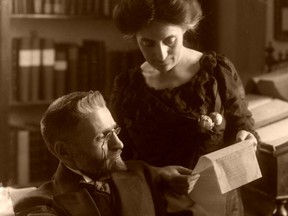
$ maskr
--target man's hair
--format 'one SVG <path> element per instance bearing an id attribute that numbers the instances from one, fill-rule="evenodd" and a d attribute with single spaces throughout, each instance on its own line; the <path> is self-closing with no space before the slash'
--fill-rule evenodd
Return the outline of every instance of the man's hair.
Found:
<path id="1" fill-rule="evenodd" d="M 116 25 L 121 32 L 129 36 L 135 35 L 139 30 L 148 25 L 153 21 L 155 21 L 177 25 L 187 29 L 188 30 L 195 30 L 199 23 L 202 18 L 202 10 L 200 5 L 197 0 L 121 0 L 115 7 L 113 13 L 113 18 Z"/>
<path id="2" fill-rule="evenodd" d="M 87 117 L 87 114 L 92 112 L 95 110 L 106 107 L 105 101 L 103 97 L 99 91 L 91 91 L 87 92 L 74 92 L 63 96 L 59 98 L 52 102 L 44 114 L 40 121 L 41 131 L 42 136 L 49 150 L 55 155 L 54 147 L 55 141 L 68 141 L 73 139 L 73 136 L 77 134 L 76 129 L 80 120 Z"/>

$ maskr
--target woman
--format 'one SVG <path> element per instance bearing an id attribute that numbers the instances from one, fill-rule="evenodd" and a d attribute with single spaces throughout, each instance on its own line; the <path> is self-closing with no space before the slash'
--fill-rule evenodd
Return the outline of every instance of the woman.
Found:
<path id="1" fill-rule="evenodd" d="M 196 0 L 121 0 L 114 10 L 114 19 L 118 29 L 129 38 L 135 39 L 146 61 L 139 67 L 125 73 L 120 74 L 116 77 L 111 97 L 110 107 L 117 122 L 123 128 L 122 139 L 125 144 L 123 157 L 143 160 L 155 166 L 163 166 L 173 164 L 181 165 L 193 169 L 199 156 L 232 144 L 238 141 L 249 139 L 253 141 L 256 147 L 258 137 L 253 128 L 253 119 L 247 108 L 244 89 L 239 76 L 232 63 L 225 57 L 212 52 L 202 53 L 184 46 L 184 36 L 186 32 L 195 32 L 202 17 L 201 7 Z"/>

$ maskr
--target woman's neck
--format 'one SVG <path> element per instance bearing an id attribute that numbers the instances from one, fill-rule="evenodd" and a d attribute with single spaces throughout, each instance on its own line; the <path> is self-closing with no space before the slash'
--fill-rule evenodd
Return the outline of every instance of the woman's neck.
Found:
<path id="1" fill-rule="evenodd" d="M 197 51 L 185 48 L 183 51 L 181 60 L 179 62 L 175 67 L 168 71 L 163 72 L 159 71 L 152 66 L 147 62 L 141 65 L 143 75 L 148 86 L 152 87 L 158 90 L 165 89 L 172 89 L 186 83 L 191 80 L 194 75 L 199 71 L 200 67 L 199 61 L 203 54 Z"/>

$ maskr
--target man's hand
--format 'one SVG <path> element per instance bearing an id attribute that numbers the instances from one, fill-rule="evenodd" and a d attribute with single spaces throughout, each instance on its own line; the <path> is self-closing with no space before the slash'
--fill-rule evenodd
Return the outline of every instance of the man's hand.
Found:
<path id="1" fill-rule="evenodd" d="M 159 173 L 163 180 L 169 185 L 171 189 L 180 194 L 188 194 L 193 190 L 194 186 L 199 178 L 201 174 L 192 174 L 192 170 L 181 166 L 167 166 L 159 168 Z"/>

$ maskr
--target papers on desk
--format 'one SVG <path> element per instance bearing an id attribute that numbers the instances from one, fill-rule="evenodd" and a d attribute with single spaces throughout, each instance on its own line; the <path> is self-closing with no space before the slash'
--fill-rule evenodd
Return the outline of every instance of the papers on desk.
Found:
<path id="1" fill-rule="evenodd" d="M 248 94 L 246 98 L 248 102 L 248 108 L 252 113 L 253 117 L 255 121 L 255 128 L 257 129 L 288 117 L 288 102 L 280 99 L 274 98 L 267 96 Z"/>
<path id="2" fill-rule="evenodd" d="M 286 151 L 288 151 L 288 117 L 284 119 L 273 123 L 264 127 L 257 129 L 257 131 L 260 137 L 262 142 L 259 147 L 259 150 L 266 151 L 271 152 L 269 153 L 276 152 L 279 150 Z"/>
<path id="3" fill-rule="evenodd" d="M 259 148 L 261 150 L 272 152 L 276 151 L 278 149 L 288 149 L 288 102 L 280 99 L 274 98 L 268 96 L 248 94 L 246 98 L 248 102 L 248 108 L 252 113 L 253 117 L 255 121 L 255 127 L 261 139 L 261 142 Z"/>

